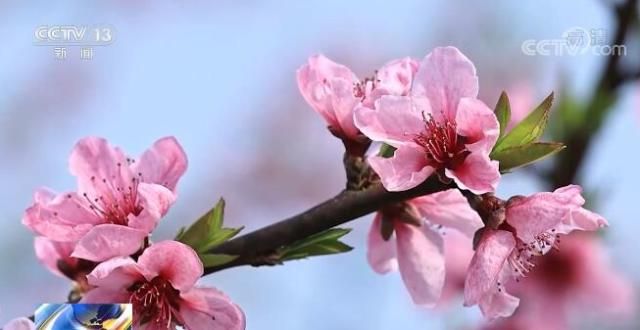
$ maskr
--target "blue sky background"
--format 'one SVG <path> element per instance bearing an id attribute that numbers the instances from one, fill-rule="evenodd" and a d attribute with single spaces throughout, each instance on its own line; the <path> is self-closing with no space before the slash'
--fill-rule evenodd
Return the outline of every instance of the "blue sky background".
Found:
<path id="1" fill-rule="evenodd" d="M 409 55 L 420 59 L 436 46 L 453 45 L 458 47 L 477 65 L 482 98 L 492 106 L 501 90 L 523 81 L 532 85 L 539 101 L 563 79 L 579 98 L 589 94 L 604 59 L 593 55 L 534 57 L 524 56 L 519 47 L 525 39 L 559 38 L 566 29 L 576 26 L 609 29 L 612 22 L 603 2 L 503 1 L 488 3 L 416 1 L 284 1 L 150 2 L 95 2 L 77 1 L 0 3 L 0 180 L 4 187 L 0 192 L 0 324 L 15 316 L 30 314 L 37 304 L 64 300 L 69 284 L 44 271 L 33 255 L 32 236 L 19 222 L 35 188 L 46 185 L 62 192 L 76 186 L 66 167 L 69 152 L 79 137 L 101 135 L 136 156 L 160 136 L 176 135 L 189 156 L 189 170 L 180 183 L 180 198 L 155 234 L 155 239 L 167 238 L 208 209 L 222 195 L 228 200 L 227 222 L 254 229 L 303 210 L 337 193 L 343 186 L 340 143 L 326 132 L 322 120 L 306 105 L 296 89 L 295 71 L 311 55 L 320 52 L 349 66 L 360 76 L 367 76 L 388 60 Z M 226 291 L 247 313 L 249 329 L 449 329 L 472 323 L 479 318 L 478 310 L 457 307 L 445 314 L 413 307 L 397 273 L 379 277 L 369 269 L 365 259 L 364 238 L 370 220 L 368 216 L 352 223 L 356 230 L 345 239 L 357 249 L 348 254 L 309 260 L 272 268 L 238 268 L 209 276 L 202 281 Z M 598 137 L 585 169 L 586 187 L 600 191 L 599 210 L 612 224 L 605 237 L 617 267 L 638 283 L 640 263 L 632 254 L 637 251 L 638 215 L 637 191 L 639 154 L 634 143 L 640 136 L 640 86 L 627 85 L 610 121 Z M 51 48 L 33 45 L 35 27 L 45 24 L 109 24 L 116 28 L 116 42 L 106 47 L 95 47 L 93 61 L 79 61 L 77 49 L 68 49 L 69 60 L 56 61 Z M 498 193 L 504 197 L 537 191 L 541 185 L 524 173 L 505 176 Z"/>

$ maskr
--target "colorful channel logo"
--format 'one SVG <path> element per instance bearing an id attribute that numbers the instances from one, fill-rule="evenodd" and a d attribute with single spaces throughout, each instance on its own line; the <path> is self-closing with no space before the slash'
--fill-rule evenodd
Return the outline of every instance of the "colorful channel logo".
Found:
<path id="1" fill-rule="evenodd" d="M 35 319 L 36 329 L 57 330 L 82 330 L 86 329 L 97 330 L 128 330 L 132 329 L 132 308 L 131 304 L 43 304 L 35 312 Z"/>

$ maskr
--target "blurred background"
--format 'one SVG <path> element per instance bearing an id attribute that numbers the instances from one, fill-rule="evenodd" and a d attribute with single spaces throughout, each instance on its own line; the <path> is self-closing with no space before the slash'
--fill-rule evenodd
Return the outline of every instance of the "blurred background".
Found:
<path id="1" fill-rule="evenodd" d="M 33 255 L 33 236 L 20 222 L 36 187 L 47 186 L 59 191 L 75 189 L 75 181 L 66 168 L 69 152 L 77 140 L 90 134 L 104 137 L 136 156 L 161 136 L 175 135 L 189 156 L 189 169 L 179 185 L 180 198 L 154 234 L 154 240 L 169 238 L 210 208 L 223 195 L 227 201 L 226 223 L 252 230 L 302 211 L 338 193 L 343 188 L 342 145 L 326 131 L 324 121 L 303 100 L 296 85 L 295 72 L 311 54 L 321 53 L 351 68 L 364 78 L 389 60 L 406 56 L 421 58 L 437 46 L 452 45 L 462 50 L 477 66 L 482 99 L 493 108 L 501 90 L 507 90 L 515 106 L 532 108 L 553 90 L 557 94 L 552 138 L 582 137 L 573 141 L 589 145 L 578 161 L 567 156 L 504 176 L 497 194 L 503 197 L 549 189 L 567 177 L 567 172 L 554 172 L 562 161 L 576 165 L 574 182 L 584 185 L 591 206 L 609 220 L 610 226 L 598 238 L 609 267 L 636 291 L 640 290 L 640 260 L 636 255 L 640 230 L 638 193 L 640 153 L 636 142 L 640 137 L 640 85 L 632 79 L 640 66 L 640 27 L 632 24 L 626 39 L 627 55 L 620 59 L 621 72 L 632 74 L 613 86 L 599 84 L 609 57 L 591 52 L 578 55 L 525 56 L 521 46 L 525 40 L 561 39 L 566 30 L 576 27 L 602 35 L 606 43 L 615 37 L 617 21 L 612 7 L 621 1 L 496 1 L 488 3 L 417 1 L 249 1 L 90 2 L 82 1 L 39 2 L 37 6 L 21 2 L 0 1 L 0 159 L 0 222 L 0 325 L 17 316 L 30 315 L 39 303 L 65 301 L 70 283 L 47 272 Z M 354 230 L 345 240 L 356 250 L 342 255 L 299 261 L 276 267 L 230 269 L 204 278 L 202 282 L 221 288 L 246 311 L 249 329 L 474 329 L 483 323 L 477 307 L 464 308 L 459 296 L 442 308 L 428 310 L 413 306 L 398 274 L 379 276 L 369 268 L 365 258 L 365 235 L 371 220 L 371 215 L 350 223 Z M 34 45 L 34 31 L 40 26 L 58 24 L 110 25 L 114 30 L 114 41 L 110 45 L 92 47 L 92 57 L 82 56 L 80 47 L 67 47 L 64 60 L 53 46 Z M 566 314 L 570 329 L 640 329 L 636 306 L 623 317 L 589 319 L 588 325 L 580 315 Z M 591 108 L 595 89 L 608 101 Z M 595 317 L 599 309 L 582 309 L 582 313 Z M 564 153 L 581 153 L 570 142 Z M 580 116 L 590 110 L 599 116 Z"/>

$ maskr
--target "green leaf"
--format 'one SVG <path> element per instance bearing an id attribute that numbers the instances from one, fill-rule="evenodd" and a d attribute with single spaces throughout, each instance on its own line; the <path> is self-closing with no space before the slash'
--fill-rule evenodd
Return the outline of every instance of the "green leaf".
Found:
<path id="1" fill-rule="evenodd" d="M 498 140 L 492 152 L 498 152 L 506 149 L 524 145 L 537 141 L 542 135 L 545 129 L 548 119 L 550 110 L 553 100 L 553 92 L 546 99 L 523 120 L 507 134 Z"/>
<path id="2" fill-rule="evenodd" d="M 199 254 L 199 256 L 205 268 L 218 266 L 226 264 L 236 259 L 238 256 L 233 255 L 221 254 Z"/>
<path id="3" fill-rule="evenodd" d="M 545 158 L 565 148 L 565 147 L 562 143 L 550 142 L 537 142 L 505 149 L 494 153 L 492 153 L 491 159 L 499 161 L 500 171 L 503 173 L 512 169 L 524 166 Z"/>
<path id="4" fill-rule="evenodd" d="M 394 155 L 396 148 L 392 146 L 385 143 L 383 143 L 380 148 L 378 155 L 381 157 L 386 158 L 390 158 Z"/>
<path id="5" fill-rule="evenodd" d="M 182 228 L 176 237 L 176 240 L 188 245 L 198 252 L 204 252 L 228 240 L 238 234 L 244 228 L 223 228 L 225 201 L 221 198 L 215 206 L 195 222 L 187 229 Z"/>
<path id="6" fill-rule="evenodd" d="M 499 137 L 503 136 L 508 125 L 510 120 L 511 115 L 511 111 L 510 104 L 507 94 L 503 91 L 500 96 L 495 108 L 494 112 L 497 118 L 500 125 L 500 132 Z"/>
<path id="7" fill-rule="evenodd" d="M 338 240 L 351 231 L 351 229 L 333 228 L 317 234 L 310 236 L 291 245 L 283 248 L 279 251 L 281 256 L 279 260 L 285 261 L 305 258 L 315 256 L 334 254 L 351 251 L 353 248 Z"/>
<path id="8" fill-rule="evenodd" d="M 206 244 L 202 246 L 202 250 L 206 251 L 216 246 L 221 244 L 234 237 L 242 230 L 245 228 L 242 226 L 238 228 L 222 228 L 215 232 L 211 236 Z"/>

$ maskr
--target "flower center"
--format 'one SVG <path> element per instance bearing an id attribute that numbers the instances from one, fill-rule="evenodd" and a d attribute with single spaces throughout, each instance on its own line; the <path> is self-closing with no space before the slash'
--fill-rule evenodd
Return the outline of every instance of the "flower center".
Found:
<path id="1" fill-rule="evenodd" d="M 370 77 L 367 77 L 358 82 L 354 83 L 353 92 L 354 97 L 359 98 L 363 101 L 376 87 L 376 85 L 381 81 L 377 77 L 378 72 L 374 70 L 374 75 Z"/>
<path id="2" fill-rule="evenodd" d="M 150 322 L 156 327 L 169 329 L 172 323 L 178 323 L 172 311 L 179 310 L 179 291 L 173 288 L 168 281 L 160 277 L 156 277 L 149 282 L 137 282 L 127 290 L 132 293 L 129 303 L 133 304 L 134 314 L 138 324 L 142 325 Z"/>
<path id="3" fill-rule="evenodd" d="M 465 137 L 457 134 L 457 128 L 455 123 L 443 116 L 445 122 L 436 122 L 432 115 L 427 118 L 423 112 L 423 119 L 425 126 L 423 132 L 418 134 L 414 137 L 414 142 L 421 146 L 424 150 L 425 154 L 430 166 L 437 168 L 455 168 L 461 164 L 470 152 L 465 147 Z"/>
<path id="4" fill-rule="evenodd" d="M 142 173 L 137 173 L 137 177 L 133 177 L 129 183 L 125 186 L 118 186 L 115 182 L 114 178 L 97 178 L 93 175 L 90 179 L 94 187 L 94 191 L 104 193 L 101 195 L 95 196 L 91 196 L 86 192 L 82 194 L 85 199 L 88 203 L 91 210 L 98 216 L 104 219 L 108 223 L 123 225 L 128 225 L 128 217 L 130 214 L 135 216 L 139 215 L 142 210 L 138 197 L 138 185 L 143 180 Z M 119 169 L 122 165 L 121 163 L 117 163 Z M 133 161 L 128 159 L 129 163 Z"/>

